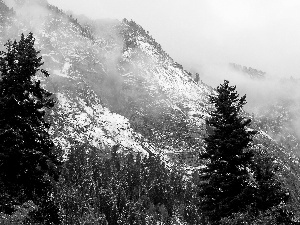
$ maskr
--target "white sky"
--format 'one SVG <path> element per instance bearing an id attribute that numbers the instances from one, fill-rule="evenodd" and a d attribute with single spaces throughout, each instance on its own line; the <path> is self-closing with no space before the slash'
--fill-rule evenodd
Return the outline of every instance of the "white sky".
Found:
<path id="1" fill-rule="evenodd" d="M 176 61 L 182 64 L 187 70 L 194 68 L 198 69 L 205 65 L 212 65 L 232 62 L 262 70 L 275 75 L 300 77 L 300 0 L 294 0 L 48 0 L 49 3 L 57 6 L 65 11 L 70 10 L 77 14 L 83 14 L 92 19 L 100 18 L 131 19 L 139 24 L 150 33 L 169 55 Z"/>

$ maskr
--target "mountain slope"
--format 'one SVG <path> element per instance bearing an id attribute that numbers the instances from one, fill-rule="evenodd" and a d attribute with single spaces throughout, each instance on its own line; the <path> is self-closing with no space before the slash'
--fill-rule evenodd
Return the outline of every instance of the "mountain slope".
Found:
<path id="1" fill-rule="evenodd" d="M 120 145 L 120 152 L 124 154 L 129 151 L 141 152 L 145 154 L 154 153 L 161 153 L 164 158 L 185 168 L 196 168 L 200 163 L 197 159 L 197 152 L 204 150 L 203 139 L 208 132 L 204 123 L 211 106 L 208 105 L 208 96 L 214 92 L 213 88 L 201 82 L 197 84 L 188 73 L 168 55 L 154 39 L 140 26 L 134 22 L 126 20 L 120 21 L 92 21 L 86 20 L 81 22 L 43 1 L 23 1 L 12 12 L 4 3 L 0 1 L 1 23 L 1 30 L 0 41 L 4 44 L 7 39 L 17 39 L 22 32 L 26 34 L 32 30 L 36 39 L 36 48 L 40 50 L 45 63 L 43 67 L 49 71 L 50 77 L 43 81 L 43 85 L 50 91 L 54 93 L 57 103 L 54 110 L 48 113 L 52 123 L 51 134 L 56 146 L 65 152 L 64 157 L 71 149 L 74 142 L 88 143 L 92 147 L 98 148 L 103 155 L 110 154 L 111 146 Z M 261 118 L 254 118 L 253 127 L 259 131 L 255 138 L 254 147 L 259 150 L 266 151 L 275 155 L 278 163 L 282 166 L 281 177 L 292 191 L 294 203 L 299 204 L 300 173 L 298 157 L 293 154 L 283 142 L 279 142 L 267 134 L 271 125 L 268 121 L 263 125 Z M 29 14 L 34 9 L 35 13 Z"/>
<path id="2" fill-rule="evenodd" d="M 80 25 L 75 19 L 66 15 L 56 8 L 51 6 L 46 8 L 38 3 L 29 6 L 25 5 L 16 11 L 21 17 L 15 16 L 11 26 L 7 27 L 6 34 L 2 39 L 2 43 L 6 39 L 15 37 L 15 30 L 23 27 L 19 32 L 27 33 L 35 28 L 33 22 L 42 16 L 43 20 L 38 22 L 40 29 L 35 32 L 37 48 L 41 50 L 41 54 L 45 62 L 45 67 L 52 76 L 45 83 L 46 87 L 56 94 L 58 104 L 53 114 L 53 137 L 63 149 L 69 148 L 71 142 L 67 139 L 75 139 L 88 142 L 95 146 L 120 144 L 126 149 L 130 148 L 144 150 L 142 138 L 138 133 L 134 132 L 128 122 L 138 121 L 140 117 L 150 114 L 154 116 L 154 112 L 158 115 L 163 112 L 167 114 L 174 110 L 188 120 L 187 111 L 205 115 L 206 108 L 203 102 L 211 89 L 204 85 L 200 86 L 193 82 L 189 75 L 180 68 L 143 29 L 132 21 L 113 22 L 103 27 L 100 34 L 95 24 L 90 25 L 93 33 L 86 34 L 87 28 Z M 23 20 L 21 12 L 25 7 L 36 7 L 44 12 L 31 20 Z M 103 35 L 106 31 L 107 35 Z"/>

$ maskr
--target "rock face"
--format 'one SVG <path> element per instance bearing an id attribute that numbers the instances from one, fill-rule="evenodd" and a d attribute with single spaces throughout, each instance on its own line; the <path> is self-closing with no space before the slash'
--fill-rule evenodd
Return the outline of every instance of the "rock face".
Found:
<path id="1" fill-rule="evenodd" d="M 44 86 L 50 91 L 54 93 L 57 103 L 54 110 L 48 113 L 52 123 L 51 134 L 58 148 L 62 149 L 66 156 L 71 149 L 74 142 L 81 142 L 88 143 L 91 147 L 98 148 L 104 155 L 109 154 L 112 146 L 119 145 L 122 153 L 130 151 L 141 152 L 145 154 L 153 153 L 162 155 L 164 159 L 186 168 L 195 168 L 200 165 L 197 159 L 197 152 L 204 150 L 203 138 L 206 134 L 205 118 L 211 106 L 207 105 L 208 95 L 214 93 L 214 89 L 202 82 L 196 83 L 188 73 L 168 55 L 154 39 L 140 26 L 132 21 L 103 20 L 93 21 L 86 19 L 79 20 L 42 1 L 24 1 L 14 4 L 13 11 L 0 0 L 0 41 L 4 44 L 7 39 L 18 39 L 21 33 L 33 32 L 36 39 L 36 46 L 44 60 L 44 68 L 49 71 L 50 77 L 42 81 Z M 263 124 L 262 118 L 254 119 L 253 128 L 259 131 L 255 138 L 254 148 L 268 151 L 276 156 L 283 169 L 280 173 L 283 180 L 292 189 L 295 203 L 299 201 L 300 174 L 298 157 L 291 152 L 288 145 L 274 139 L 268 130 L 271 126 L 268 121 Z M 255 73 L 263 77 L 262 72 L 247 68 L 247 73 Z M 282 135 L 291 135 L 287 132 Z"/>

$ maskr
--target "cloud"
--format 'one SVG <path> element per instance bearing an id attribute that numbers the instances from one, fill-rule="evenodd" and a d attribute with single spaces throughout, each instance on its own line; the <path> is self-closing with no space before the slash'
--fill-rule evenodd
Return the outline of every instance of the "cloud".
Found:
<path id="1" fill-rule="evenodd" d="M 7 28 L 11 30 L 7 33 L 9 37 L 7 38 L 15 38 L 15 36 L 19 36 L 23 31 L 23 33 L 29 31 L 35 33 L 33 34 L 37 34 L 43 31 L 43 29 L 44 23 L 49 12 L 48 11 L 45 6 L 48 4 L 46 0 L 4 0 L 4 2 L 8 7 L 13 8 L 16 14 L 15 15 L 14 26 L 15 30 L 11 28 L 13 27 Z"/>
<path id="2" fill-rule="evenodd" d="M 151 34 L 170 56 L 183 65 L 185 69 L 200 73 L 200 79 L 214 87 L 222 83 L 224 79 L 228 79 L 232 85 L 237 85 L 237 90 L 242 95 L 247 93 L 248 107 L 249 111 L 259 110 L 266 105 L 271 105 L 280 99 L 291 99 L 297 101 L 300 95 L 297 87 L 289 84 L 282 84 L 282 77 L 287 78 L 291 76 L 298 77 L 300 73 L 300 65 L 298 61 L 300 57 L 300 32 L 297 28 L 300 23 L 300 15 L 297 10 L 300 5 L 300 1 L 267 0 L 263 1 L 257 0 L 250 1 L 244 0 L 230 0 L 226 1 L 210 0 L 192 0 L 188 1 L 178 0 L 171 1 L 163 0 L 144 3 L 139 0 L 124 2 L 114 0 L 110 1 L 97 1 L 90 0 L 84 1 L 60 1 L 48 0 L 63 5 L 77 14 L 81 13 L 88 17 L 103 18 L 100 22 L 95 22 L 96 33 L 105 37 L 105 33 L 110 33 L 100 26 L 104 18 L 115 18 L 120 19 L 124 17 L 131 18 L 147 30 L 149 30 Z M 20 21 L 30 19 L 32 28 L 39 32 L 44 17 L 48 13 L 40 6 L 41 1 L 35 0 L 21 8 L 16 7 L 14 0 L 4 0 L 11 7 L 15 7 Z M 268 72 L 265 80 L 253 80 L 229 69 L 227 64 L 232 62 Z M 120 54 L 116 52 L 115 56 L 99 56 L 107 61 L 108 70 L 113 77 L 115 69 L 113 65 Z M 120 86 L 120 83 L 112 79 L 112 85 Z M 89 20 L 81 15 L 80 20 L 84 22 Z M 115 23 L 107 20 L 106 23 Z M 294 112 L 298 110 L 289 109 Z"/>
<path id="3" fill-rule="evenodd" d="M 171 2 L 167 0 L 158 0 L 147 2 L 136 0 L 125 1 L 113 0 L 76 0 L 49 0 L 49 2 L 73 11 L 77 14 L 83 14 L 94 19 L 99 18 L 132 19 L 139 24 L 151 34 L 170 56 L 180 63 L 188 70 L 198 65 L 205 66 L 205 64 L 226 63 L 232 62 L 260 69 L 269 73 L 284 77 L 295 76 L 300 76 L 300 65 L 297 61 L 300 57 L 300 32 L 298 28 L 300 23 L 300 15 L 298 11 L 300 4 L 299 0 L 291 0 L 287 1 L 281 0 L 229 0 L 225 1 L 215 0 L 175 0 Z"/>
<path id="4" fill-rule="evenodd" d="M 172 57 L 188 69 L 198 64 L 202 66 L 209 64 L 214 64 L 234 62 L 243 65 L 249 66 L 263 70 L 271 74 L 284 77 L 295 76 L 300 76 L 300 67 L 298 60 L 300 52 L 296 50 L 300 48 L 300 33 L 297 29 L 300 20 L 300 16 L 296 9 L 300 6 L 297 1 L 291 1 L 287 2 L 279 1 L 216 1 L 212 0 L 199 3 L 192 1 L 189 3 L 197 10 L 193 10 L 186 12 L 179 10 L 178 16 L 166 21 L 162 19 L 173 13 L 166 12 L 167 16 L 162 16 L 158 39 L 158 41 Z M 158 28 L 154 28 L 156 32 L 153 36 L 155 37 L 158 32 Z"/>
<path id="5" fill-rule="evenodd" d="M 3 1 L 8 7 L 12 8 L 16 8 L 16 4 L 17 5 L 15 1 L 16 0 L 3 0 Z"/>
<path id="6" fill-rule="evenodd" d="M 278 77 L 271 74 L 266 74 L 264 79 L 253 79 L 246 74 L 232 70 L 229 66 L 215 64 L 210 66 L 202 67 L 202 75 L 201 79 L 215 87 L 222 83 L 224 79 L 229 80 L 231 85 L 236 85 L 238 94 L 242 96 L 246 94 L 247 103 L 244 107 L 245 111 L 253 115 L 256 121 L 268 121 L 269 130 L 266 130 L 270 136 L 281 143 L 283 141 L 286 145 L 288 142 L 292 152 L 299 154 L 297 144 L 300 139 L 300 80 L 291 77 L 287 78 Z M 295 139 L 290 135 L 294 135 L 297 139 Z"/>

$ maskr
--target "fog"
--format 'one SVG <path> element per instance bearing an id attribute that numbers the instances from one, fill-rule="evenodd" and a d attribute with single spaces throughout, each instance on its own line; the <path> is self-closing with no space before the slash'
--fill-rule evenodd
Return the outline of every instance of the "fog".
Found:
<path id="1" fill-rule="evenodd" d="M 300 24 L 300 15 L 298 11 L 300 7 L 300 1 L 294 0 L 285 1 L 281 0 L 229 0 L 225 1 L 217 0 L 176 0 L 172 1 L 164 0 L 157 0 L 149 2 L 134 0 L 123 1 L 119 0 L 79 0 L 75 2 L 70 0 L 49 0 L 49 2 L 75 14 L 83 14 L 93 19 L 100 18 L 132 19 L 148 31 L 173 59 L 183 65 L 185 69 L 194 73 L 198 72 L 202 81 L 214 87 L 223 82 L 227 78 L 231 83 L 237 85 L 240 94 L 247 94 L 249 104 L 265 104 L 267 99 L 268 104 L 276 100 L 278 96 L 289 95 L 300 96 L 296 91 L 286 91 L 286 86 L 280 85 L 282 78 L 300 78 L 300 64 L 298 60 L 300 56 L 300 32 L 298 28 Z M 266 79 L 262 82 L 253 81 L 228 69 L 228 63 L 234 63 L 253 68 L 266 72 Z"/>
<path id="2" fill-rule="evenodd" d="M 121 19 L 125 18 L 134 20 L 150 33 L 162 47 L 174 60 L 183 65 L 185 69 L 194 73 L 198 72 L 202 81 L 214 87 L 223 82 L 224 79 L 228 79 L 232 85 L 236 85 L 240 95 L 247 94 L 247 111 L 259 114 L 262 108 L 274 105 L 278 101 L 300 102 L 300 92 L 299 85 L 292 82 L 282 82 L 283 79 L 288 79 L 292 76 L 300 79 L 300 32 L 298 28 L 300 24 L 300 16 L 298 12 L 300 1 L 294 0 L 285 1 L 281 0 L 229 0 L 225 1 L 217 0 L 175 0 L 171 1 L 163 0 L 146 1 L 132 0 L 78 0 L 74 1 L 68 0 L 48 0 L 49 3 L 59 7 L 78 18 L 88 18 L 114 22 L 106 19 Z M 17 15 L 23 18 L 30 17 L 39 18 L 33 20 L 37 23 L 32 25 L 39 33 L 42 17 L 47 13 L 33 4 L 28 8 L 16 9 Z M 234 63 L 253 68 L 266 72 L 265 79 L 261 80 L 254 80 L 229 68 L 227 63 Z M 300 108 L 297 104 L 291 104 L 288 110 L 293 113 L 294 120 L 292 126 L 300 136 L 298 113 Z M 108 70 L 114 71 L 113 61 L 109 56 L 104 55 L 100 58 L 108 60 Z M 13 0 L 4 0 L 11 7 L 15 7 Z M 99 34 L 104 31 L 99 28 Z M 112 59 L 116 59 L 119 54 Z"/>
<path id="3" fill-rule="evenodd" d="M 191 0 L 187 1 L 181 0 L 168 1 L 168 0 L 145 1 L 133 0 L 124 1 L 120 0 L 79 0 L 75 1 L 67 0 L 49 0 L 49 2 L 77 14 L 84 14 L 92 18 L 103 18 L 132 19 L 150 32 L 150 33 L 174 59 L 189 69 L 231 62 L 256 68 L 278 76 L 300 76 L 300 65 L 298 61 L 300 54 L 300 32 L 298 28 L 300 24 L 300 15 L 298 11 L 300 2 L 296 0 L 285 1 L 281 0 L 229 0 L 225 1 L 215 0 Z"/>

